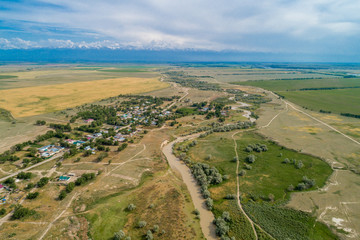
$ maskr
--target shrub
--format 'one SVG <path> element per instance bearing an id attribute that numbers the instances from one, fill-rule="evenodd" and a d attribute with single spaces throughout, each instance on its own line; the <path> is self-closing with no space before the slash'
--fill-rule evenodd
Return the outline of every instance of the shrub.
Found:
<path id="1" fill-rule="evenodd" d="M 3 208 L 1 209 L 0 210 L 0 216 L 5 215 L 6 214 L 6 210 L 7 209 Z"/>
<path id="2" fill-rule="evenodd" d="M 292 184 L 290 184 L 287 189 L 288 192 L 294 191 L 295 188 L 294 187 Z"/>
<path id="3" fill-rule="evenodd" d="M 34 183 L 30 183 L 26 185 L 28 186 L 25 187 L 25 190 L 29 190 L 35 187 L 35 184 Z"/>
<path id="4" fill-rule="evenodd" d="M 285 164 L 291 163 L 289 162 L 291 161 L 287 158 L 286 158 L 281 162 Z"/>
<path id="5" fill-rule="evenodd" d="M 209 210 L 212 210 L 213 206 L 213 199 L 209 198 L 207 198 L 205 202 L 206 205 Z"/>
<path id="6" fill-rule="evenodd" d="M 147 224 L 147 222 L 145 221 L 139 221 L 138 223 L 138 227 L 141 228 L 145 227 Z"/>
<path id="7" fill-rule="evenodd" d="M 132 211 L 137 207 L 135 205 L 131 203 L 131 204 L 128 205 L 127 208 L 128 211 Z"/>
<path id="8" fill-rule="evenodd" d="M 234 194 L 227 194 L 225 198 L 226 199 L 236 199 L 236 195 Z"/>
<path id="9" fill-rule="evenodd" d="M 256 157 L 255 156 L 251 154 L 252 155 L 248 155 L 246 158 L 247 162 L 252 163 L 254 163 L 256 159 Z"/>
<path id="10" fill-rule="evenodd" d="M 33 193 L 29 193 L 26 198 L 29 199 L 34 199 L 38 197 L 39 196 L 39 192 L 35 192 Z"/>
<path id="11" fill-rule="evenodd" d="M 153 240 L 153 236 L 151 230 L 148 230 L 146 234 L 146 239 L 149 240 Z"/>
<path id="12" fill-rule="evenodd" d="M 230 222 L 231 220 L 231 218 L 229 212 L 225 211 L 224 211 L 222 215 L 222 217 L 226 222 Z"/>
<path id="13" fill-rule="evenodd" d="M 121 240 L 125 238 L 125 233 L 121 230 L 120 230 L 114 234 L 114 238 L 112 239 L 117 240 Z"/>
<path id="14" fill-rule="evenodd" d="M 225 220 L 219 217 L 215 220 L 214 219 L 214 223 L 216 227 L 215 231 L 217 236 L 220 236 L 221 237 L 225 235 L 226 236 L 229 230 L 229 226 L 227 225 Z"/>
<path id="15" fill-rule="evenodd" d="M 304 165 L 301 160 L 299 160 L 296 165 L 297 170 L 298 169 L 301 169 Z"/>
<path id="16" fill-rule="evenodd" d="M 159 226 L 158 225 L 154 225 L 153 228 L 153 232 L 158 232 L 159 230 Z"/>
<path id="17" fill-rule="evenodd" d="M 245 176 L 246 175 L 246 171 L 244 170 L 242 170 L 239 172 L 239 176 Z"/>

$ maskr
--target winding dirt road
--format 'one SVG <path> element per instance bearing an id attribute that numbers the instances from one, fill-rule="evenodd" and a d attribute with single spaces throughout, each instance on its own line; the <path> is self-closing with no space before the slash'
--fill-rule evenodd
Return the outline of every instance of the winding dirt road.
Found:
<path id="1" fill-rule="evenodd" d="M 218 239 L 215 233 L 215 227 L 213 223 L 214 217 L 211 211 L 208 210 L 205 204 L 205 202 L 200 190 L 200 188 L 192 174 L 189 168 L 174 155 L 172 150 L 174 145 L 175 144 L 182 141 L 197 137 L 200 134 L 188 135 L 190 136 L 181 137 L 169 143 L 167 141 L 163 142 L 162 147 L 163 145 L 162 151 L 166 157 L 170 166 L 173 170 L 178 171 L 181 175 L 183 181 L 186 185 L 190 193 L 193 202 L 195 207 L 200 213 L 200 224 L 204 235 L 206 239 L 210 240 L 214 240 Z"/>

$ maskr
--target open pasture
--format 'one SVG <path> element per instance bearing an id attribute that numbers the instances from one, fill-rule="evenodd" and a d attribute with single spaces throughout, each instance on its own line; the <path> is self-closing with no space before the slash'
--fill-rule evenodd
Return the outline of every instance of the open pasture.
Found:
<path id="1" fill-rule="evenodd" d="M 157 89 L 166 88 L 169 84 L 161 82 L 156 78 L 120 78 L 94 81 L 84 82 L 79 82 L 62 84 L 23 88 L 3 90 L 0 91 L 0 108 L 3 108 L 11 112 L 14 117 L 23 117 L 42 114 L 48 112 L 52 112 L 81 105 L 85 103 L 93 102 L 102 99 L 123 94 L 135 94 L 152 91 Z"/>
<path id="2" fill-rule="evenodd" d="M 157 68 L 142 66 L 127 66 L 105 67 L 77 67 L 73 65 L 66 65 L 54 66 L 42 65 L 42 66 L 23 68 L 19 66 L 18 68 L 0 68 L 0 89 L 7 89 L 29 87 L 47 85 L 54 85 L 63 83 L 82 82 L 126 77 L 145 78 L 158 77 L 159 73 L 153 71 Z"/>

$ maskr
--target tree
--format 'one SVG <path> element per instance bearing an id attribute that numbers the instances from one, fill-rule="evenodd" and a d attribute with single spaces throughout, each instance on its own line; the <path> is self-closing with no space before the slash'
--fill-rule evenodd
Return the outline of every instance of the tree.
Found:
<path id="1" fill-rule="evenodd" d="M 246 160 L 250 163 L 254 163 L 256 159 L 256 157 L 255 156 L 251 154 L 252 155 L 248 155 L 246 158 Z"/>
<path id="2" fill-rule="evenodd" d="M 294 187 L 292 184 L 290 184 L 287 189 L 288 192 L 294 191 L 295 188 Z"/>
<path id="3" fill-rule="evenodd" d="M 222 215 L 222 217 L 226 222 L 230 222 L 231 220 L 231 218 L 229 212 L 225 211 L 224 211 Z"/>
<path id="4" fill-rule="evenodd" d="M 67 188 L 65 189 L 67 193 L 71 193 L 73 190 L 75 186 L 75 183 L 73 182 L 72 182 L 68 183 L 69 184 L 65 187 Z"/>
<path id="5" fill-rule="evenodd" d="M 63 200 L 67 195 L 66 191 L 64 190 L 62 190 L 59 195 L 59 197 L 58 195 L 59 200 Z"/>
<path id="6" fill-rule="evenodd" d="M 229 230 L 229 226 L 227 225 L 225 220 L 219 217 L 215 220 L 214 221 L 214 225 L 215 223 L 216 227 L 215 231 L 217 235 L 221 237 L 222 236 L 223 236 L 227 234 Z"/>
<path id="7" fill-rule="evenodd" d="M 49 178 L 45 177 L 41 178 L 37 183 L 37 186 L 40 188 L 44 186 L 49 182 Z"/>
<path id="8" fill-rule="evenodd" d="M 297 185 L 297 189 L 301 191 L 306 189 L 306 185 L 302 182 Z"/>
<path id="9" fill-rule="evenodd" d="M 38 197 L 39 193 L 40 192 L 36 192 L 32 193 L 29 193 L 26 198 L 29 199 L 34 199 Z"/>
<path id="10" fill-rule="evenodd" d="M 19 219 L 25 218 L 26 217 L 35 213 L 35 211 L 31 210 L 20 205 L 17 205 L 15 208 L 14 212 L 11 218 L 14 220 Z"/>
<path id="11" fill-rule="evenodd" d="M 211 194 L 210 193 L 208 190 L 204 190 L 203 192 L 203 196 L 205 199 L 209 198 Z"/>

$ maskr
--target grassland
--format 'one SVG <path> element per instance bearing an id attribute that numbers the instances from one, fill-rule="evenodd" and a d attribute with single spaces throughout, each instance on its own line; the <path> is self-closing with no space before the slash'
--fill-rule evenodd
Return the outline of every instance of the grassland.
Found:
<path id="1" fill-rule="evenodd" d="M 52 112 L 76 106 L 121 94 L 134 94 L 156 90 L 157 89 L 165 88 L 169 85 L 161 82 L 156 78 L 119 78 L 117 79 L 111 79 L 85 82 L 81 82 L 44 86 L 2 90 L 0 92 L 0 107 L 10 111 L 14 117 L 22 117 L 36 115 L 48 112 Z"/>
<path id="2" fill-rule="evenodd" d="M 242 201 L 249 204 L 252 203 L 261 208 L 265 204 L 269 204 L 275 208 L 279 208 L 275 215 L 275 219 L 281 219 L 281 205 L 290 199 L 290 193 L 286 190 L 290 184 L 295 186 L 302 181 L 303 176 L 307 176 L 308 178 L 315 179 L 316 185 L 310 189 L 323 186 L 330 175 L 332 171 L 328 165 L 320 159 L 284 148 L 252 132 L 242 132 L 236 138 L 238 149 L 241 169 L 245 169 L 245 158 L 249 153 L 244 150 L 248 145 L 258 143 L 267 145 L 268 151 L 260 153 L 253 153 L 256 157 L 255 163 L 251 164 L 252 170 L 246 170 L 246 175 L 240 178 L 240 189 Z M 232 161 L 235 155 L 233 141 L 229 133 L 215 133 L 203 138 L 198 139 L 198 144 L 190 149 L 188 153 L 192 161 L 206 163 L 217 168 L 221 173 L 230 177 L 230 179 L 219 185 L 213 186 L 209 190 L 214 201 L 214 212 L 216 216 L 220 216 L 223 211 L 229 211 L 234 220 L 230 226 L 229 236 L 234 236 L 238 239 L 254 239 L 249 228 L 249 223 L 239 211 L 236 211 L 236 201 L 225 199 L 227 195 L 236 193 L 236 163 Z M 322 224 L 316 222 L 313 216 L 292 210 L 304 219 L 300 220 L 296 218 L 288 220 L 287 227 L 276 229 L 274 222 L 266 231 L 279 239 L 285 239 L 293 230 L 291 226 L 296 227 L 299 221 L 306 222 L 300 239 L 333 239 L 334 235 Z M 298 170 L 294 165 L 282 163 L 285 158 L 301 160 L 305 166 Z M 264 222 L 258 220 L 255 216 L 251 215 L 249 216 L 263 228 Z M 268 197 L 271 193 L 275 200 L 269 201 Z M 271 218 L 267 218 L 265 225 L 270 223 Z M 315 238 L 306 238 L 309 234 Z M 307 224 L 312 222 L 317 224 Z M 277 233 L 273 230 L 277 229 Z"/>

